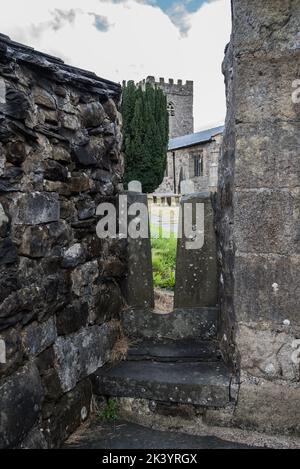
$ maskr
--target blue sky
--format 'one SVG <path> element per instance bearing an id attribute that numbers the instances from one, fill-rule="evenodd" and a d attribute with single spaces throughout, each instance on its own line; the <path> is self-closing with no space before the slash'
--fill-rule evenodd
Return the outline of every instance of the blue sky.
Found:
<path id="1" fill-rule="evenodd" d="M 194 81 L 194 106 L 195 130 L 216 126 L 224 122 L 226 107 L 224 81 L 221 71 L 221 65 L 224 55 L 224 49 L 230 38 L 231 22 L 230 0 L 59 0 L 9 0 L 3 8 L 0 17 L 0 31 L 15 40 L 61 58 L 67 63 L 92 71 L 105 78 L 119 82 L 126 80 L 139 81 L 149 75 L 160 77 Z"/>
<path id="2" fill-rule="evenodd" d="M 184 4 L 185 8 L 191 13 L 196 11 L 201 7 L 204 2 L 205 4 L 205 0 L 181 0 L 180 2 L 177 0 L 157 0 L 157 4 L 161 7 L 163 11 L 166 11 L 172 7 L 176 4 L 180 3 Z M 150 3 L 152 1 L 151 0 L 148 2 Z"/>

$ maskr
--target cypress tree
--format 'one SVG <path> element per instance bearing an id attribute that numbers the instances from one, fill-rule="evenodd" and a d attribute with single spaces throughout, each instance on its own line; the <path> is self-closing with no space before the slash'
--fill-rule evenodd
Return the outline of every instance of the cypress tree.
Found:
<path id="1" fill-rule="evenodd" d="M 132 180 L 141 180 L 144 192 L 153 192 L 161 183 L 163 179 L 166 166 L 166 158 L 169 133 L 168 122 L 167 103 L 166 98 L 162 90 L 147 83 L 145 91 L 138 87 L 132 81 L 123 87 L 123 100 L 122 105 L 124 141 L 123 150 L 125 158 L 125 170 L 124 181 L 126 186 Z"/>

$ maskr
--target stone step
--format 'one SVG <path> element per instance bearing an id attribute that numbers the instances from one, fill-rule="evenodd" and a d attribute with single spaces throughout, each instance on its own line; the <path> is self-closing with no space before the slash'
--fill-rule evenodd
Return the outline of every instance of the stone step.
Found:
<path id="1" fill-rule="evenodd" d="M 168 340 L 154 341 L 150 339 L 146 339 L 133 344 L 129 349 L 127 357 L 127 361 L 132 361 L 149 360 L 163 362 L 190 362 L 213 361 L 221 360 L 221 354 L 217 343 L 213 341 L 201 341 L 182 339 L 183 340 L 174 341 Z"/>
<path id="2" fill-rule="evenodd" d="M 231 375 L 223 362 L 205 362 L 199 363 L 191 362 L 180 363 L 141 361 L 125 361 L 111 368 L 100 368 L 93 377 L 94 393 L 99 395 L 148 399 L 156 401 L 191 404 L 209 407 L 222 407 L 230 403 L 230 391 Z"/>
<path id="3" fill-rule="evenodd" d="M 129 338 L 136 339 L 152 339 L 156 340 L 167 339 L 171 340 L 190 339 L 207 340 L 216 339 L 218 326 L 219 310 L 217 307 L 211 307 L 207 308 L 175 309 L 173 312 L 167 313 L 145 309 L 139 309 L 131 308 L 123 312 L 121 318 L 124 331 Z"/>

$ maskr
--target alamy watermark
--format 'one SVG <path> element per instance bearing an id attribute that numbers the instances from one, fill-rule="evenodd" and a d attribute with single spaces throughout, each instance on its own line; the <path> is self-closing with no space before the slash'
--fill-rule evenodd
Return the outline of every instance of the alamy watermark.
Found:
<path id="1" fill-rule="evenodd" d="M 119 198 L 119 204 L 118 209 L 111 203 L 101 203 L 98 207 L 96 213 L 100 218 L 96 229 L 97 235 L 100 239 L 117 238 L 146 239 L 150 237 L 149 216 L 148 207 L 146 203 L 136 202 L 129 204 L 127 195 L 121 195 Z M 204 203 L 184 203 L 181 216 L 179 216 L 177 238 L 186 238 L 185 249 L 201 249 L 204 244 Z M 168 213 L 164 213 L 160 222 L 165 228 L 160 230 L 162 238 L 170 238 L 172 235 L 173 213 L 171 209 Z"/>

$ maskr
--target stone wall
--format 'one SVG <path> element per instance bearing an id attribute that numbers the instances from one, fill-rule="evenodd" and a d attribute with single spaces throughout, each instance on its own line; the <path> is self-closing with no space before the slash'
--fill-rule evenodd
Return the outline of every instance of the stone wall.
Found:
<path id="1" fill-rule="evenodd" d="M 116 240 L 112 242 L 100 240 L 96 235 L 96 206 L 103 201 L 114 202 L 120 189 L 123 167 L 121 152 L 121 118 L 119 113 L 120 87 L 91 73 L 67 66 L 61 61 L 15 43 L 0 34 L 0 382 L 0 448 L 15 447 L 57 447 L 89 415 L 92 397 L 89 376 L 106 362 L 118 335 L 118 316 L 123 300 L 119 285 L 125 270 L 125 245 Z"/>
<path id="2" fill-rule="evenodd" d="M 219 235 L 219 255 L 221 271 L 221 307 L 223 351 L 229 362 L 240 375 L 240 389 L 238 403 L 231 422 L 238 426 L 269 432 L 300 433 L 300 409 L 299 341 L 300 335 L 300 291 L 299 220 L 300 200 L 299 145 L 300 105 L 292 96 L 295 92 L 294 81 L 299 79 L 299 37 L 297 21 L 300 15 L 300 2 L 291 0 L 285 1 L 233 0 L 233 33 L 224 64 L 227 89 L 228 108 L 222 158 L 220 166 L 218 227 Z"/>
<path id="3" fill-rule="evenodd" d="M 180 193 L 180 180 L 184 180 L 188 179 L 194 181 L 195 192 L 207 191 L 216 192 L 218 181 L 218 163 L 220 154 L 220 150 L 222 142 L 222 134 L 215 135 L 211 142 L 203 143 L 175 150 L 175 164 L 176 186 L 176 193 Z M 173 156 L 173 151 L 169 151 L 167 154 L 167 169 L 166 174 L 162 183 L 156 190 L 157 193 L 174 193 L 174 179 Z M 195 177 L 194 161 L 194 157 L 202 154 L 203 162 L 203 172 L 202 176 Z"/>

